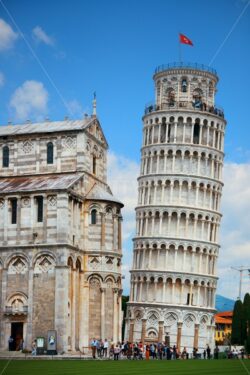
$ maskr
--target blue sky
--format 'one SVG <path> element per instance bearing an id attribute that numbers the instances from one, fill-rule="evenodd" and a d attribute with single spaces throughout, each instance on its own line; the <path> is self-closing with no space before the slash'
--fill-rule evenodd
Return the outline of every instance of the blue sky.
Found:
<path id="1" fill-rule="evenodd" d="M 154 98 L 152 75 L 156 66 L 165 63 L 178 61 L 178 33 L 182 32 L 193 41 L 194 47 L 182 46 L 183 61 L 202 63 L 208 65 L 246 5 L 247 0 L 173 1 L 126 0 L 59 1 L 1 0 L 0 5 L 0 70 L 0 123 L 5 124 L 10 120 L 16 123 L 48 117 L 52 120 L 63 119 L 71 108 L 71 117 L 80 118 L 84 112 L 91 112 L 91 103 L 93 92 L 97 93 L 97 109 L 99 118 L 110 146 L 112 171 L 109 178 L 118 180 L 119 169 L 123 168 L 124 175 L 136 174 L 140 157 L 141 135 L 141 120 L 145 104 Z M 218 86 L 217 103 L 223 107 L 228 123 L 225 147 L 226 161 L 229 167 L 226 177 L 231 188 L 231 176 L 238 176 L 237 187 L 243 179 L 247 185 L 250 180 L 249 174 L 250 150 L 249 98 L 250 80 L 249 68 L 250 48 L 250 5 L 241 17 L 214 61 L 213 66 L 221 78 Z M 224 239 L 236 231 L 233 223 L 240 221 L 238 216 L 244 215 L 247 205 L 240 204 L 242 211 L 238 212 L 239 206 L 232 193 L 249 198 L 249 190 L 237 191 L 238 187 L 229 193 L 237 206 L 234 211 L 229 206 L 224 209 Z M 125 201 L 129 200 L 130 213 L 125 213 L 125 228 L 129 228 L 125 234 L 125 263 L 129 263 L 131 258 L 133 217 L 131 208 L 134 204 L 124 192 Z M 20 31 L 48 73 L 60 94 L 60 96 L 30 51 L 21 35 Z M 234 248 L 240 239 L 244 238 L 244 247 L 250 243 L 248 232 L 242 233 L 242 228 L 238 228 L 237 238 L 233 239 Z M 249 254 L 245 250 L 243 261 L 249 260 Z M 6 6 L 13 19 L 6 12 L 1 2 Z M 230 287 L 228 291 L 221 289 L 230 295 Z"/>

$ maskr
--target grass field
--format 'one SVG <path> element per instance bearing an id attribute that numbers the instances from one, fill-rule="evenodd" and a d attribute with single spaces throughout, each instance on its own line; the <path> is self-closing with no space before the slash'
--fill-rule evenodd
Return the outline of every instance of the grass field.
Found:
<path id="1" fill-rule="evenodd" d="M 215 375 L 219 374 L 246 375 L 250 375 L 250 360 L 240 361 L 242 360 L 199 360 L 177 361 L 126 361 L 105 361 L 73 360 L 26 360 L 10 361 L 6 369 L 4 369 L 8 362 L 2 360 L 0 363 L 0 375 L 85 375 L 109 375 L 113 374 L 122 375 L 182 375 Z"/>

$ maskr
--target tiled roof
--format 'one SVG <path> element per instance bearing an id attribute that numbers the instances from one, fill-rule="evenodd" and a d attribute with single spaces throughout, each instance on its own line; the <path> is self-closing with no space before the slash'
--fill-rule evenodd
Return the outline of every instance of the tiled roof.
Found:
<path id="1" fill-rule="evenodd" d="M 215 314 L 215 323 L 221 323 L 228 324 L 232 324 L 232 318 L 233 312 L 231 311 L 225 311 L 227 312 L 222 312 Z"/>
<path id="2" fill-rule="evenodd" d="M 12 125 L 4 126 L 0 126 L 0 136 L 14 135 L 19 134 L 45 133 L 49 133 L 58 131 L 59 132 L 64 131 L 75 130 L 79 130 L 83 129 L 89 125 L 93 118 L 89 117 L 79 120 L 75 120 L 53 121 L 48 121 L 36 123 L 29 123 Z"/>
<path id="3" fill-rule="evenodd" d="M 226 324 L 232 324 L 232 319 L 228 319 L 220 317 L 215 317 L 215 323 Z"/>
<path id="4" fill-rule="evenodd" d="M 52 175 L 46 175 L 32 176 L 23 177 L 25 176 L 16 177 L 12 177 L 0 178 L 0 193 L 11 193 L 31 191 L 59 190 L 66 189 L 70 188 L 76 181 L 80 179 L 82 175 L 70 174 L 59 175 L 56 174 Z"/>
<path id="5" fill-rule="evenodd" d="M 89 192 L 86 196 L 86 199 L 91 200 L 96 200 L 105 201 L 114 202 L 118 203 L 123 206 L 123 203 L 114 197 L 111 192 L 109 192 L 100 186 L 95 183 Z"/>

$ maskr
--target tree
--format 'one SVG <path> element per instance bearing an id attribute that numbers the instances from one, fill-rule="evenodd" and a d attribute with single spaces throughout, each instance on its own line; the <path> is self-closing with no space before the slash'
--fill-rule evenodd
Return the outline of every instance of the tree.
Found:
<path id="1" fill-rule="evenodd" d="M 246 294 L 245 295 L 243 305 L 244 311 L 245 329 L 245 344 L 246 350 L 249 354 L 250 352 L 250 294 L 248 293 Z"/>
<path id="2" fill-rule="evenodd" d="M 122 307 L 123 315 L 122 332 L 122 338 L 124 341 L 125 327 L 125 321 L 127 309 L 127 303 L 129 300 L 129 296 L 122 296 Z"/>
<path id="3" fill-rule="evenodd" d="M 247 334 L 249 337 L 250 333 L 250 294 L 248 293 L 245 294 L 243 305 L 244 307 L 244 311 L 246 322 L 246 326 Z"/>
<path id="4" fill-rule="evenodd" d="M 244 318 L 244 314 L 243 305 L 241 300 L 237 300 L 235 303 L 233 312 L 232 325 L 232 330 L 231 343 L 234 345 L 244 345 L 244 324 L 243 322 Z"/>

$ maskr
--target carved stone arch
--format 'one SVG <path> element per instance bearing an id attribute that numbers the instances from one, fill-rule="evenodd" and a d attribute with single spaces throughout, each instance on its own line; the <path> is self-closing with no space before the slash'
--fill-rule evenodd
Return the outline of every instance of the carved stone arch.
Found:
<path id="1" fill-rule="evenodd" d="M 56 261 L 54 257 L 52 257 L 49 253 L 45 252 L 43 252 L 37 257 L 35 262 L 34 265 L 34 274 L 43 273 L 53 272 L 56 265 Z"/>
<path id="2" fill-rule="evenodd" d="M 99 203 L 93 202 L 89 202 L 88 206 L 87 207 L 87 208 L 89 212 L 93 209 L 96 209 L 98 211 L 102 211 L 102 207 Z"/>
<path id="3" fill-rule="evenodd" d="M 70 255 L 67 260 L 67 264 L 69 268 L 70 267 L 72 270 L 74 267 L 74 261 L 72 256 Z"/>
<path id="4" fill-rule="evenodd" d="M 147 313 L 147 319 L 149 324 L 152 325 L 158 324 L 159 317 L 159 313 L 155 310 L 154 309 L 150 309 Z"/>
<path id="5" fill-rule="evenodd" d="M 134 319 L 138 321 L 142 321 L 140 320 L 142 319 L 144 314 L 142 309 L 138 308 L 137 307 L 134 311 Z"/>
<path id="6" fill-rule="evenodd" d="M 183 318 L 183 323 L 188 327 L 189 327 L 193 326 L 196 322 L 196 316 L 192 313 L 186 313 Z"/>
<path id="7" fill-rule="evenodd" d="M 3 267 L 4 263 L 0 257 L 0 271 Z"/>
<path id="8" fill-rule="evenodd" d="M 7 310 L 11 310 L 11 313 L 14 314 L 21 314 L 25 312 L 27 313 L 28 301 L 28 296 L 22 292 L 18 291 L 16 291 L 9 296 L 6 302 L 6 304 Z"/>
<path id="9" fill-rule="evenodd" d="M 10 263 L 11 262 L 13 258 L 19 257 L 23 258 L 29 267 L 32 266 L 32 260 L 24 253 L 20 251 L 16 252 L 15 251 L 15 255 L 11 254 L 5 258 L 4 263 L 4 268 L 8 268 Z"/>
<path id="10" fill-rule="evenodd" d="M 76 260 L 76 270 L 80 271 L 78 272 L 82 271 L 82 260 L 80 256 L 78 256 Z"/>
<path id="11" fill-rule="evenodd" d="M 7 269 L 8 267 L 8 274 L 23 274 L 27 272 L 28 272 L 29 264 L 26 257 L 22 255 L 19 255 L 15 254 L 9 259 Z"/>
<path id="12" fill-rule="evenodd" d="M 104 284 L 105 283 L 111 282 L 113 286 L 116 282 L 116 281 L 113 275 L 107 275 L 104 280 Z"/>
<path id="13" fill-rule="evenodd" d="M 208 315 L 204 314 L 202 314 L 199 319 L 199 321 L 201 329 L 204 329 L 209 321 L 209 319 Z"/>
<path id="14" fill-rule="evenodd" d="M 36 262 L 38 258 L 42 255 L 46 255 L 50 256 L 54 261 L 56 265 L 58 261 L 57 257 L 54 252 L 53 252 L 49 250 L 42 250 L 38 252 L 34 257 L 32 263 L 33 267 L 35 267 Z"/>
<path id="15" fill-rule="evenodd" d="M 172 326 L 178 322 L 179 318 L 177 314 L 175 313 L 177 312 L 167 311 L 164 316 L 164 324 L 167 326 Z"/>
<path id="16" fill-rule="evenodd" d="M 93 273 L 87 277 L 87 280 L 90 284 L 91 279 L 94 278 L 99 280 L 100 284 L 103 282 L 103 278 L 100 274 L 96 273 Z"/>
<path id="17" fill-rule="evenodd" d="M 158 330 L 154 327 L 149 327 L 147 330 L 147 337 L 153 340 L 157 340 L 158 338 Z"/>

